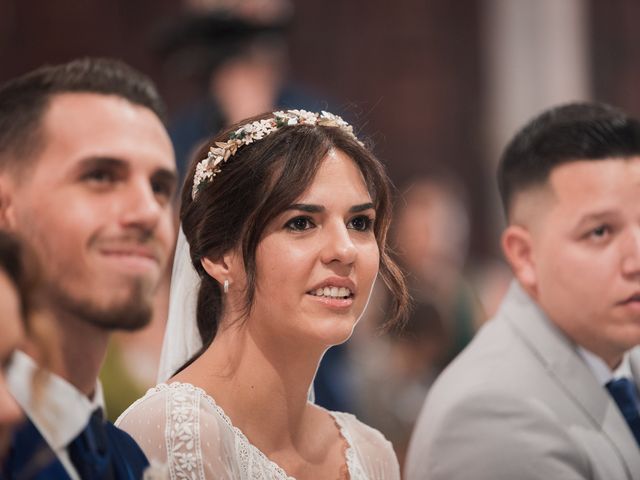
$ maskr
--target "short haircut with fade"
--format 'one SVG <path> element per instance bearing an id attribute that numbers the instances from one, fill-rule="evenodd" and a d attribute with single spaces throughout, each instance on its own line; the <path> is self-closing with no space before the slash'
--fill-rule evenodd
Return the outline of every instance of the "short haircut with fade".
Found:
<path id="1" fill-rule="evenodd" d="M 508 218 L 516 194 L 531 187 L 544 184 L 555 167 L 565 163 L 581 160 L 590 160 L 617 159 L 640 155 L 640 122 L 618 109 L 602 103 L 585 103 L 566 104 L 545 111 L 525 125 L 514 137 L 507 146 L 502 156 L 498 169 L 498 184 L 505 213 Z"/>
<path id="2" fill-rule="evenodd" d="M 0 86 L 0 170 L 10 168 L 19 169 L 29 163 L 29 157 L 42 148 L 44 140 L 41 129 L 42 119 L 53 96 L 66 93 L 92 93 L 118 96 L 136 105 L 146 107 L 155 113 L 161 121 L 165 124 L 165 107 L 152 81 L 146 76 L 121 61 L 103 58 L 82 58 L 64 64 L 41 67 L 22 76 L 13 79 Z"/>

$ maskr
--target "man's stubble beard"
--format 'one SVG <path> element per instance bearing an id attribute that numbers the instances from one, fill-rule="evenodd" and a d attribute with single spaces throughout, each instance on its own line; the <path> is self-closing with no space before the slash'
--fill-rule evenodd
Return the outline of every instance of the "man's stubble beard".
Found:
<path id="1" fill-rule="evenodd" d="M 121 330 L 126 331 L 135 331 L 143 328 L 150 323 L 153 312 L 151 292 L 155 290 L 149 287 L 143 279 L 132 280 L 131 293 L 127 299 L 119 301 L 114 301 L 105 305 L 98 305 L 96 301 L 88 298 L 79 298 L 70 294 L 58 283 L 54 281 L 50 282 L 47 289 L 47 297 L 53 310 L 57 312 L 62 312 L 66 315 L 74 317 L 107 331 Z"/>

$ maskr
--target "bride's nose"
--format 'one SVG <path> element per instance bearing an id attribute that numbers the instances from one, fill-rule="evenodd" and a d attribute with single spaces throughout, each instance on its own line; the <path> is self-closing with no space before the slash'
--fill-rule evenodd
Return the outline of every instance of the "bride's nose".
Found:
<path id="1" fill-rule="evenodd" d="M 321 255 L 321 260 L 327 264 L 336 262 L 347 265 L 351 265 L 355 261 L 357 254 L 357 248 L 353 241 L 349 229 L 341 222 L 334 225 L 326 226 Z"/>

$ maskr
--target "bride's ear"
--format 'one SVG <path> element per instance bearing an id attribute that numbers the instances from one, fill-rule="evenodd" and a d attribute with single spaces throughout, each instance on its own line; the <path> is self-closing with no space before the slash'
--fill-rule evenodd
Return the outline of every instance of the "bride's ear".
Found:
<path id="1" fill-rule="evenodd" d="M 203 267 L 208 274 L 222 285 L 226 281 L 233 282 L 236 272 L 238 257 L 234 252 L 229 252 L 217 258 L 208 257 L 204 257 L 200 260 Z"/>

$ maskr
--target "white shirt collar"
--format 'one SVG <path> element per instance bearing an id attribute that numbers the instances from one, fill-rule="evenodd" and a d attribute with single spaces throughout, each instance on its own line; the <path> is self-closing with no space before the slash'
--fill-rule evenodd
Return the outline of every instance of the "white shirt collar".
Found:
<path id="1" fill-rule="evenodd" d="M 39 368 L 31 357 L 23 352 L 15 351 L 8 371 L 7 380 L 9 389 L 26 414 L 33 423 L 52 449 L 57 452 L 65 449 L 68 445 L 86 426 L 93 411 L 97 408 L 104 409 L 104 398 L 101 383 L 97 382 L 94 398 L 91 400 L 67 381 L 51 372 L 47 372 L 41 385 L 34 391 L 32 378 Z"/>
<path id="2" fill-rule="evenodd" d="M 633 379 L 628 352 L 625 353 L 619 366 L 613 372 L 603 359 L 586 349 L 578 345 L 577 347 L 578 352 L 593 373 L 600 384 L 604 387 L 610 381 L 614 379 L 623 378 Z"/>

